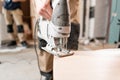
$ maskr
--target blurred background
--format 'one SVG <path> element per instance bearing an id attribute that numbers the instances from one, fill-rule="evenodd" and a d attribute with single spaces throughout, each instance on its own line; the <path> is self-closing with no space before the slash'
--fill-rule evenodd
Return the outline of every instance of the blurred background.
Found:
<path id="1" fill-rule="evenodd" d="M 103 43 L 114 44 L 115 44 L 120 42 L 120 29 L 119 20 L 120 14 L 119 5 L 118 5 L 120 2 L 119 0 L 80 0 L 79 14 L 80 20 L 80 35 L 79 40 L 80 38 L 80 43 L 84 44 L 88 44 L 89 43 L 92 41 L 97 41 L 95 40 L 101 41 L 102 39 Z M 24 21 L 25 31 L 27 38 L 27 40 L 32 40 L 33 38 L 33 33 L 36 20 L 37 16 L 35 4 L 34 0 L 27 0 L 26 2 L 22 3 L 22 8 L 24 15 L 23 17 Z M 0 35 L 0 42 L 2 43 L 8 40 L 9 40 L 9 36 L 7 36 L 7 32 L 4 30 L 6 30 L 4 18 L 2 12 L 2 2 L 0 2 Z"/>

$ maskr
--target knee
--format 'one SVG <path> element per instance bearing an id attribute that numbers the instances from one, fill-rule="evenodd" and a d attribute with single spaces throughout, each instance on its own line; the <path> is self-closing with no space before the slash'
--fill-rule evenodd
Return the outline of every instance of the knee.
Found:
<path id="1" fill-rule="evenodd" d="M 24 29 L 23 25 L 18 25 L 17 28 L 17 32 L 20 33 L 24 33 Z"/>
<path id="2" fill-rule="evenodd" d="M 9 33 L 13 33 L 14 32 L 13 25 L 7 25 L 7 32 Z"/>

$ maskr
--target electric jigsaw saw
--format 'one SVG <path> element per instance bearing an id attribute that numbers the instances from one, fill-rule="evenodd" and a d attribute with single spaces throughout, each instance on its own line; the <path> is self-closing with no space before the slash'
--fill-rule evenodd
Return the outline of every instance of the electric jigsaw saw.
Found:
<path id="1" fill-rule="evenodd" d="M 41 48 L 46 51 L 54 55 L 61 57 L 72 55 L 73 55 L 73 51 L 72 53 L 71 51 L 67 49 L 67 42 L 68 38 L 70 35 L 71 28 L 70 21 L 69 10 L 69 6 L 67 2 L 67 0 L 60 0 L 56 2 L 53 5 L 53 10 L 52 17 L 50 21 L 48 21 L 43 18 L 40 19 L 38 29 L 38 36 L 39 40 L 42 45 L 42 47 Z"/>

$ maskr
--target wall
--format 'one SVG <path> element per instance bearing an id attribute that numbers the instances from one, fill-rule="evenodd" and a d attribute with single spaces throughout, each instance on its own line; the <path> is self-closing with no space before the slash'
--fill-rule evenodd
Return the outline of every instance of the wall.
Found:
<path id="1" fill-rule="evenodd" d="M 0 0 L 0 42 L 4 40 L 6 40 L 10 38 L 7 34 L 7 32 L 6 29 L 7 31 L 5 24 L 4 18 L 2 12 L 2 2 Z M 4 35 L 3 36 L 3 34 L 4 34 Z"/>
<path id="2" fill-rule="evenodd" d="M 95 8 L 95 31 L 94 29 L 95 33 L 94 31 L 95 35 L 94 33 L 95 37 L 101 37 L 105 38 L 106 34 L 107 29 L 106 31 L 108 23 L 108 18 L 109 10 L 108 12 L 109 8 L 109 0 L 96 0 L 96 4 L 97 4 Z"/>
<path id="3" fill-rule="evenodd" d="M 119 10 L 120 5 L 118 4 L 120 4 L 120 0 L 112 0 L 112 4 L 111 17 L 110 25 L 109 36 L 109 43 L 113 43 L 118 41 L 119 35 L 120 26 L 118 24 L 117 26 L 118 20 L 119 18 L 120 20 L 120 8 Z"/>
<path id="4" fill-rule="evenodd" d="M 0 35 L 1 41 L 8 40 L 11 38 L 8 36 L 6 29 L 7 31 L 6 23 L 5 25 L 4 15 L 0 13 Z M 3 36 L 3 34 L 4 34 L 4 35 Z"/>
<path id="5" fill-rule="evenodd" d="M 82 27 L 84 30 L 83 35 L 84 33 L 85 38 L 89 39 L 92 38 L 101 38 L 102 39 L 106 37 L 106 33 L 108 24 L 109 12 L 109 0 L 107 0 L 81 0 L 85 2 L 86 1 L 86 3 L 84 7 L 83 8 L 85 7 L 85 13 L 81 15 L 85 16 L 82 18 L 86 19 L 83 21 L 84 26 L 83 24 Z M 93 8 L 93 5 L 92 4 L 94 3 L 95 7 L 94 11 L 92 8 L 90 12 L 90 8 L 91 4 Z M 90 18 L 90 15 L 91 11 L 95 14 L 95 18 L 94 16 Z M 95 1 L 93 2 L 91 1 Z"/>

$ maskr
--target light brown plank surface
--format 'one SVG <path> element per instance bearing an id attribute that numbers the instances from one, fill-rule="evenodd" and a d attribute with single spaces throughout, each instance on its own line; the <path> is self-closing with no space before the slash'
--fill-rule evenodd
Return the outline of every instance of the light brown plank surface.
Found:
<path id="1" fill-rule="evenodd" d="M 75 51 L 75 54 L 72 56 L 61 58 L 55 57 L 54 62 L 54 80 L 120 80 L 120 49 L 102 49 L 104 50 L 88 51 Z"/>

